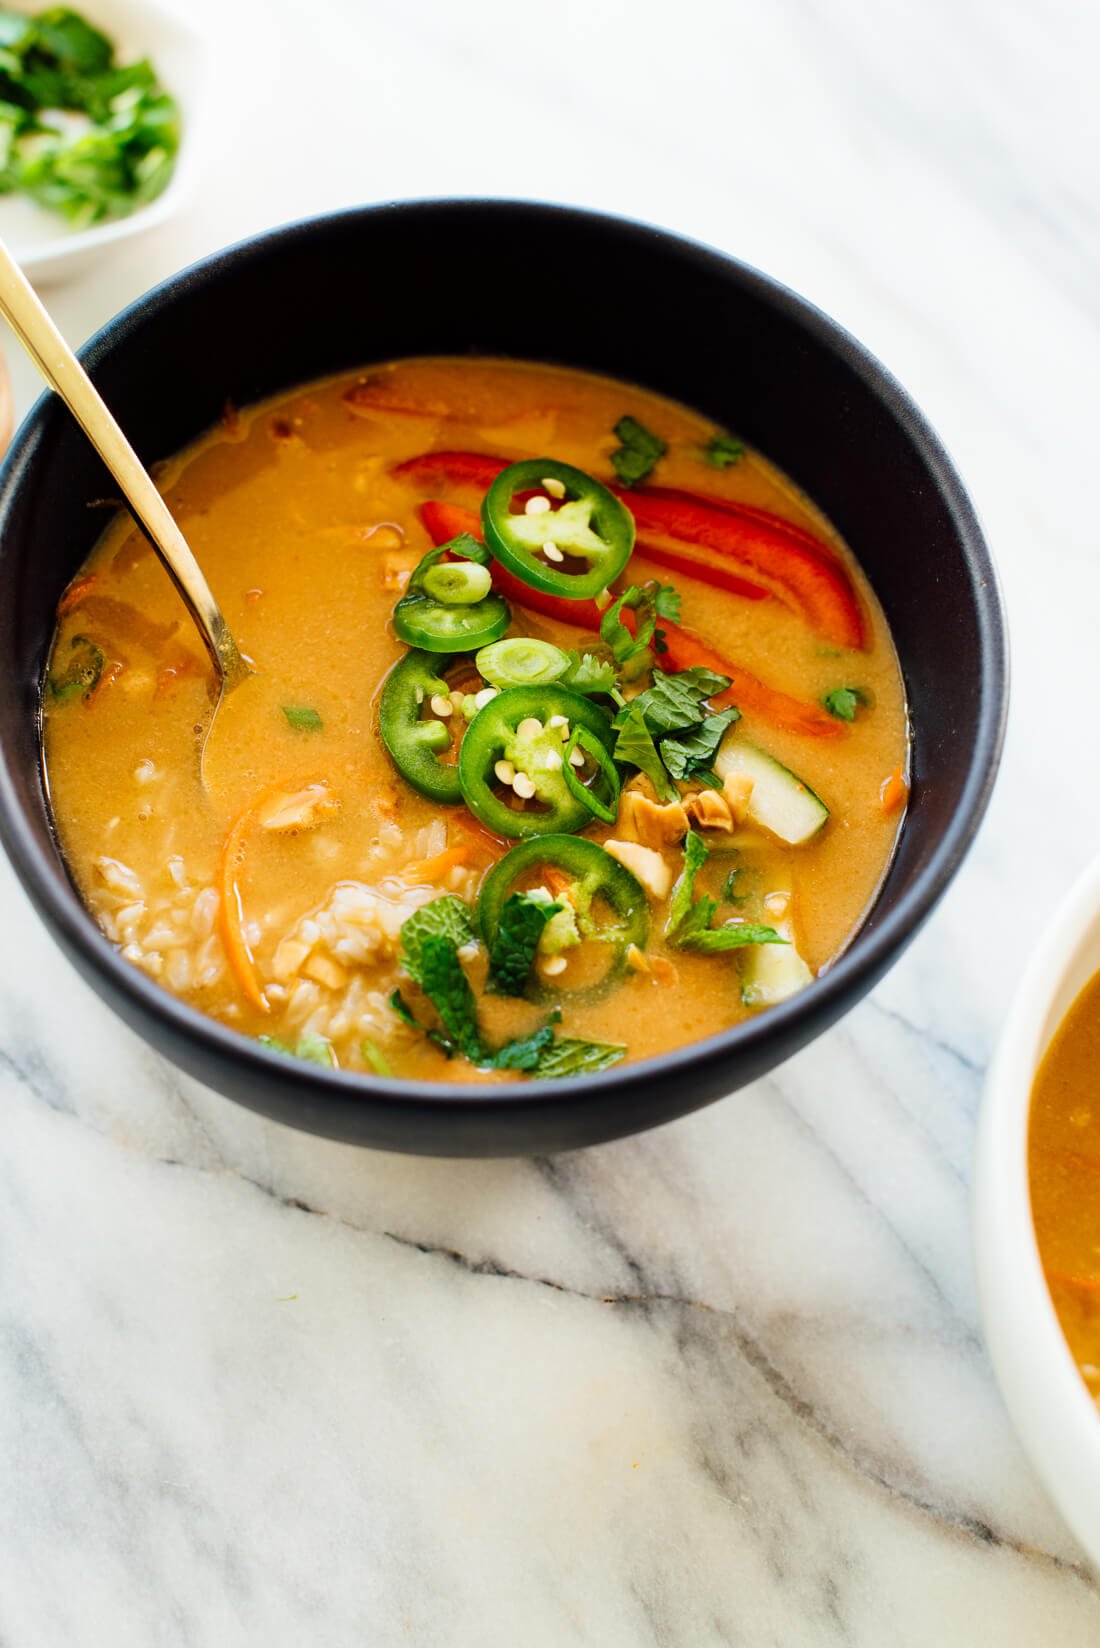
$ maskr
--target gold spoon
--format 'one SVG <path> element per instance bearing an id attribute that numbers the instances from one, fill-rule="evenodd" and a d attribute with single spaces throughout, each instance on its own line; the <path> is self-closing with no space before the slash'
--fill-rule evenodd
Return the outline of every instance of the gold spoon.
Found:
<path id="1" fill-rule="evenodd" d="M 114 478 L 140 527 L 161 559 L 201 635 L 217 674 L 218 693 L 204 739 L 201 759 L 204 785 L 210 789 L 207 752 L 213 727 L 226 696 L 255 674 L 243 657 L 203 573 L 156 486 L 5 244 L 0 238 L 0 311 L 52 389 L 61 397 Z"/>

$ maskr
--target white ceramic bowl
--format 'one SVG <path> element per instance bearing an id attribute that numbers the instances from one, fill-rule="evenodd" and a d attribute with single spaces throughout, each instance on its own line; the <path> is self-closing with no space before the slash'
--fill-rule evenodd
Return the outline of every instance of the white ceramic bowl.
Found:
<path id="1" fill-rule="evenodd" d="M 1020 1437 L 1054 1500 L 1093 1561 L 1100 1565 L 1100 1413 L 1080 1376 L 1059 1326 L 1042 1271 L 1033 1227 L 1027 1169 L 1027 1135 L 1031 1086 L 1039 1062 L 1070 1005 L 1100 965 L 1100 864 L 1098 860 L 1081 878 L 1053 918 L 1019 984 L 986 1085 L 979 1128 L 975 1176 L 974 1231 L 984 1326 L 1001 1390 Z"/>
<path id="2" fill-rule="evenodd" d="M 77 275 L 116 244 L 163 222 L 179 208 L 189 192 L 200 157 L 206 53 L 202 40 L 178 15 L 155 0 L 76 0 L 76 8 L 114 41 L 121 62 L 149 57 L 163 85 L 174 95 L 181 109 L 182 136 L 175 169 L 167 187 L 156 199 L 129 216 L 84 230 L 74 230 L 59 216 L 18 195 L 0 196 L 0 232 L 27 274 L 38 285 Z M 49 0 L 5 0 L 14 9 L 31 14 L 46 8 Z"/>

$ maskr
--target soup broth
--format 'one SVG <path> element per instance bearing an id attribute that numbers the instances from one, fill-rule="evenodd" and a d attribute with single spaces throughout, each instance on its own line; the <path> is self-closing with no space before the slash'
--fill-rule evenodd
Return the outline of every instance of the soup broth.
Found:
<path id="1" fill-rule="evenodd" d="M 115 517 L 62 600 L 44 693 L 44 756 L 55 825 L 71 873 L 90 910 L 126 959 L 198 1009 L 283 1051 L 352 1069 L 452 1081 L 509 1080 L 647 1057 L 722 1030 L 806 983 L 843 949 L 875 896 L 902 824 L 908 744 L 903 684 L 884 616 L 846 545 L 784 474 L 686 408 L 633 387 L 573 371 L 501 361 L 419 359 L 363 370 L 236 412 L 163 469 L 161 487 L 258 676 L 244 710 L 227 703 L 217 786 L 204 791 L 197 758 L 211 703 L 209 664 L 160 563 L 125 514 Z M 394 624 L 495 625 L 493 583 L 511 603 L 506 636 L 532 638 L 545 668 L 569 671 L 540 686 L 507 744 L 489 747 L 483 727 L 512 700 L 480 671 L 473 649 L 425 655 L 434 687 L 411 684 L 396 733 L 387 729 L 383 683 L 412 656 Z M 488 874 L 536 825 L 572 816 L 563 832 L 610 848 L 618 880 L 533 856 L 514 876 L 494 950 L 482 896 Z M 540 458 L 499 519 L 522 576 L 463 539 L 454 555 L 423 567 L 433 542 L 483 530 L 478 508 L 497 469 Z M 478 805 L 423 794 L 400 767 L 429 721 L 433 782 L 452 782 L 484 742 Z M 622 504 L 638 522 L 634 553 L 597 604 L 524 583 L 589 578 L 614 561 Z M 588 527 L 565 528 L 576 469 L 601 482 Z M 404 922 L 445 896 L 452 902 L 428 919 L 429 981 Z M 678 713 L 642 698 L 670 680 L 679 684 Z M 614 622 L 607 610 L 622 589 L 648 587 Z M 429 612 L 428 586 L 463 596 Z M 576 681 L 596 731 L 580 734 Z M 651 474 L 618 488 L 663 445 Z"/>
<path id="2" fill-rule="evenodd" d="M 1029 1176 L 1036 1236 L 1051 1296 L 1066 1338 L 1091 1394 L 1100 1398 L 1100 978 L 1097 974 L 1078 996 L 1052 1041 L 1039 1070 L 1033 1092 L 1029 1134 Z"/>

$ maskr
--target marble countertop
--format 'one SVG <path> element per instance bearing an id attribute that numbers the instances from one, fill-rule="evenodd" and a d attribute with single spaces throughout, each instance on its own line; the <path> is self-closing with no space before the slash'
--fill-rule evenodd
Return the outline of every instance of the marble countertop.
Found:
<path id="1" fill-rule="evenodd" d="M 137 293 L 197 255 L 276 221 L 359 200 L 450 193 L 520 194 L 594 205 L 652 219 L 730 250 L 814 298 L 881 355 L 939 428 L 974 493 L 1003 576 L 1012 626 L 1016 696 L 1003 774 L 985 828 L 943 907 L 873 997 L 770 1080 L 652 1134 L 553 1160 L 450 1164 L 360 1152 L 282 1130 L 181 1079 L 116 1022 L 67 968 L 0 867 L 0 1089 L 0 1644 L 4 1648 L 507 1647 L 858 1648 L 1083 1648 L 1100 1640 L 1097 1584 L 1017 1447 L 995 1389 L 978 1324 L 968 1225 L 970 1156 L 982 1075 L 1030 935 L 1093 850 L 1100 798 L 1092 756 L 1100 581 L 1093 482 L 1100 353 L 1097 58 L 1100 16 L 1076 0 L 941 0 L 890 8 L 865 0 L 528 5 L 264 0 L 190 7 L 217 42 L 211 99 L 218 144 L 189 211 L 52 296 L 74 343 Z M 11 360 L 20 413 L 36 391 L 30 368 Z"/>

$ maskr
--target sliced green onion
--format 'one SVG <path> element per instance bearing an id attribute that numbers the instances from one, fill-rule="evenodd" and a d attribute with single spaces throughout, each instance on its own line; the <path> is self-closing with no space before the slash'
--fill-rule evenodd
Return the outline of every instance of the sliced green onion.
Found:
<path id="1" fill-rule="evenodd" d="M 476 655 L 475 664 L 480 675 L 494 686 L 500 688 L 547 685 L 562 676 L 570 666 L 569 657 L 563 650 L 548 642 L 531 637 L 515 637 L 499 641 L 480 650 Z"/>
<path id="2" fill-rule="evenodd" d="M 585 806 L 598 819 L 611 825 L 616 820 L 621 785 L 618 770 L 600 741 L 581 725 L 575 724 L 564 751 L 562 775 L 571 795 Z M 609 800 L 603 801 L 593 788 L 582 783 L 570 758 L 577 747 L 596 763 L 598 771 L 596 782 L 602 778 L 608 786 Z"/>
<path id="3" fill-rule="evenodd" d="M 392 1067 L 384 1054 L 374 1041 L 366 1037 L 361 1044 L 361 1051 L 365 1061 L 374 1074 L 385 1077 L 389 1077 L 393 1075 Z"/>
<path id="4" fill-rule="evenodd" d="M 421 585 L 425 593 L 433 599 L 446 604 L 471 605 L 483 599 L 490 593 L 492 586 L 491 575 L 488 568 L 472 561 L 438 563 L 427 568 L 421 576 Z"/>
<path id="5" fill-rule="evenodd" d="M 293 730 L 301 732 L 316 732 L 322 730 L 323 725 L 322 719 L 316 709 L 310 706 L 290 705 L 283 705 L 283 713 L 287 722 Z"/>

